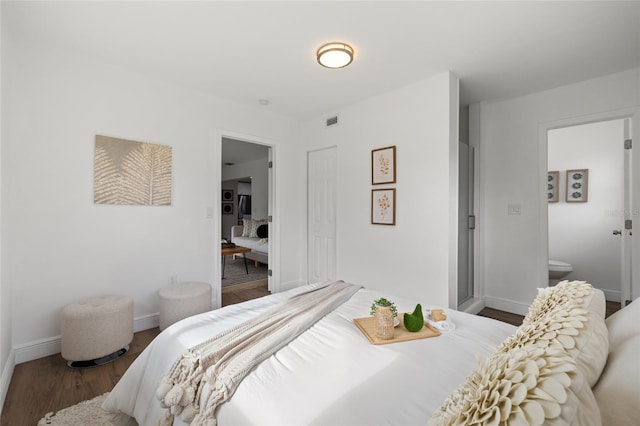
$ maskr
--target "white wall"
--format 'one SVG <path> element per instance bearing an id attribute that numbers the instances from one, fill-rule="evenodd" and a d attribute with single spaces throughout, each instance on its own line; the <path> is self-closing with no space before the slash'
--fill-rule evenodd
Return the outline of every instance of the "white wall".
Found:
<path id="1" fill-rule="evenodd" d="M 640 104 L 640 68 L 509 100 L 481 104 L 481 146 L 479 160 L 482 200 L 477 223 L 480 232 L 482 257 L 481 271 L 487 306 L 514 312 L 524 313 L 536 294 L 536 288 L 546 285 L 548 275 L 546 271 L 547 235 L 546 202 L 540 195 L 546 194 L 546 146 L 541 146 L 539 131 L 542 124 L 585 117 L 585 121 L 594 121 L 590 115 L 635 107 Z M 521 204 L 521 215 L 507 215 L 507 204 Z M 634 122 L 633 127 L 636 133 L 640 123 Z"/>
<path id="2" fill-rule="evenodd" d="M 6 62 L 5 57 L 7 47 L 6 26 L 2 14 L 2 8 L 0 4 L 0 410 L 4 403 L 13 370 L 12 349 L 12 333 L 11 329 L 12 317 L 11 293 L 8 281 L 5 277 L 6 272 L 4 267 L 6 254 L 4 241 L 5 217 L 2 213 L 3 209 L 6 180 L 2 178 L 6 157 L 3 153 L 2 145 L 7 138 L 8 123 L 6 116 L 5 97 L 7 82 L 7 74 L 3 68 Z"/>
<path id="3" fill-rule="evenodd" d="M 258 219 L 266 219 L 268 215 L 268 157 L 264 158 L 244 163 L 239 163 L 232 166 L 222 165 L 222 174 L 223 186 L 233 186 L 234 194 L 234 215 L 222 215 L 222 234 L 231 237 L 231 226 L 238 224 L 237 196 L 241 194 L 251 195 L 251 215 L 247 218 Z M 244 180 L 250 177 L 252 178 L 250 184 L 238 183 L 238 179 Z M 240 192 L 238 186 L 249 187 L 249 191 Z"/>
<path id="4" fill-rule="evenodd" d="M 300 197 L 294 182 L 300 171 L 291 159 L 298 157 L 295 145 L 288 144 L 294 126 L 290 120 L 257 107 L 237 104 L 188 92 L 160 81 L 113 66 L 102 64 L 81 55 L 34 45 L 24 40 L 12 40 L 11 56 L 3 61 L 3 73 L 8 70 L 12 84 L 2 93 L 9 101 L 4 122 L 11 122 L 7 140 L 3 138 L 2 154 L 5 159 L 2 175 L 6 190 L 2 198 L 4 256 L 3 261 L 4 284 L 12 288 L 13 322 L 13 344 L 18 362 L 55 352 L 60 331 L 59 314 L 64 305 L 80 297 L 105 293 L 129 294 L 134 298 L 134 315 L 139 327 L 152 326 L 158 309 L 157 291 L 176 275 L 179 280 L 202 280 L 219 286 L 219 245 L 216 236 L 219 228 L 221 167 L 220 160 L 222 129 L 273 141 L 281 164 L 278 177 L 283 191 L 279 199 L 287 224 L 279 238 L 292 249 L 285 264 L 277 265 L 280 280 L 298 281 L 300 274 L 297 237 L 305 229 L 296 207 L 286 208 Z M 100 134 L 173 146 L 173 204 L 169 207 L 94 205 L 93 200 L 93 171 L 94 137 Z M 214 208 L 213 218 L 207 218 L 207 208 Z"/>
<path id="5" fill-rule="evenodd" d="M 615 120 L 550 130 L 548 134 L 548 169 L 560 171 L 560 191 L 559 202 L 548 204 L 549 258 L 570 263 L 573 267 L 573 271 L 563 279 L 584 280 L 603 290 L 608 300 L 620 302 L 621 262 L 621 248 L 622 238 L 611 233 L 615 229 L 622 229 L 623 211 L 624 151 L 623 147 L 624 133 L 624 120 Z M 566 170 L 584 169 L 589 168 L 588 183 L 588 203 L 565 203 Z"/>
<path id="6" fill-rule="evenodd" d="M 454 138 L 457 150 L 457 113 L 452 115 L 450 107 L 458 110 L 457 79 L 448 72 L 363 101 L 336 111 L 339 115 L 339 125 L 332 128 L 324 128 L 324 116 L 306 123 L 300 128 L 308 151 L 337 145 L 338 164 L 337 225 L 337 278 L 379 289 L 382 294 L 396 294 L 416 299 L 416 303 L 430 303 L 448 306 L 449 294 L 450 197 L 458 195 L 450 193 L 450 139 Z M 397 188 L 397 214 L 395 226 L 371 225 L 371 150 L 391 145 L 397 146 L 397 184 L 384 186 Z M 450 126 L 450 120 L 454 121 L 454 132 Z M 305 162 L 305 156 L 298 161 Z"/>
<path id="7" fill-rule="evenodd" d="M 233 166 L 223 166 L 222 171 L 223 181 L 227 180 L 252 177 L 251 184 L 252 206 L 252 218 L 257 219 L 266 219 L 268 215 L 268 157 L 244 163 L 240 163 Z"/>

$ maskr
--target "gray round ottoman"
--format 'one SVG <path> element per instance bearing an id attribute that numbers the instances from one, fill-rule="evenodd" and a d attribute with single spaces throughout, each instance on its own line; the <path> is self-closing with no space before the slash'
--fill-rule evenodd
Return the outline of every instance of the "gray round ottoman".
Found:
<path id="1" fill-rule="evenodd" d="M 182 282 L 168 285 L 159 291 L 160 302 L 159 325 L 160 330 L 163 330 L 172 324 L 182 319 L 211 310 L 211 287 L 208 283 L 200 282 Z"/>
<path id="2" fill-rule="evenodd" d="M 67 360 L 69 366 L 79 368 L 100 365 L 118 358 L 128 350 L 128 346 L 133 338 L 133 300 L 130 296 L 109 295 L 83 299 L 68 305 L 63 308 L 61 320 L 62 338 L 61 356 Z"/>

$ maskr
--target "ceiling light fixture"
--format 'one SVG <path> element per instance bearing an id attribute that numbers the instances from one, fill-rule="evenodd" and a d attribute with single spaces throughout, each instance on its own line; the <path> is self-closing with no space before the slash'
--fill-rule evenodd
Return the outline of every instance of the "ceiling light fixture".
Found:
<path id="1" fill-rule="evenodd" d="M 343 68 L 352 63 L 354 51 L 352 47 L 345 43 L 339 42 L 333 42 L 321 46 L 317 51 L 317 60 L 320 65 L 329 68 Z"/>

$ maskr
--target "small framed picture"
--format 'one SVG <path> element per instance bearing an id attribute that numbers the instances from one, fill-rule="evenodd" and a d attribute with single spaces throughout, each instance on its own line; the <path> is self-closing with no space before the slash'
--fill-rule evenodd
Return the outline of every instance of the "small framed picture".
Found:
<path id="1" fill-rule="evenodd" d="M 577 169 L 575 170 L 566 170 L 566 202 L 588 202 L 588 169 Z"/>
<path id="2" fill-rule="evenodd" d="M 372 168 L 372 185 L 396 183 L 396 146 L 388 146 L 390 147 L 381 148 L 372 150 L 371 154 Z"/>
<path id="3" fill-rule="evenodd" d="M 559 201 L 559 171 L 549 171 L 548 174 L 547 183 L 548 203 L 555 203 Z"/>
<path id="4" fill-rule="evenodd" d="M 234 200 L 234 190 L 224 189 L 222 191 L 222 201 L 233 202 Z"/>
<path id="5" fill-rule="evenodd" d="M 390 225 L 395 225 L 396 217 L 396 188 L 390 189 L 372 189 L 371 202 L 371 224 Z"/>
<path id="6" fill-rule="evenodd" d="M 222 214 L 225 215 L 229 215 L 233 214 L 233 203 L 222 203 Z"/>

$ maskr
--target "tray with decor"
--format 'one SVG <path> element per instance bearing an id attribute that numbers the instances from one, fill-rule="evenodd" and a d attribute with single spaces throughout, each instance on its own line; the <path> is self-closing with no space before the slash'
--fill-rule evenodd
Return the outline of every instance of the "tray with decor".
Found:
<path id="1" fill-rule="evenodd" d="M 356 318 L 353 321 L 357 327 L 372 344 L 377 345 L 387 344 L 400 342 L 427 338 L 439 336 L 441 333 L 430 325 L 425 323 L 424 327 L 420 331 L 414 332 L 408 331 L 404 326 L 403 319 L 403 315 L 399 313 L 397 319 L 399 320 L 400 324 L 394 328 L 394 336 L 392 339 L 386 340 L 381 339 L 376 336 L 374 330 L 374 317 Z"/>
<path id="2" fill-rule="evenodd" d="M 236 244 L 234 243 L 222 243 L 221 246 L 222 249 L 235 248 L 236 246 Z"/>

